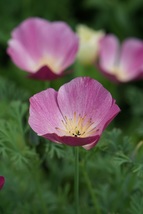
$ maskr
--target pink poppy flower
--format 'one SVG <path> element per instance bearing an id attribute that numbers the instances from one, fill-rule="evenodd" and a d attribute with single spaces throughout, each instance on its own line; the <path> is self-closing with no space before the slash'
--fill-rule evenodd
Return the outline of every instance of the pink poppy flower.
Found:
<path id="1" fill-rule="evenodd" d="M 82 146 L 88 150 L 96 145 L 103 131 L 107 126 L 120 111 L 119 107 L 115 104 L 115 100 L 113 99 L 111 95 L 100 83 L 95 80 L 88 77 L 79 77 L 74 79 L 68 83 L 61 86 L 58 92 L 51 88 L 48 89 L 36 94 L 30 98 L 30 112 L 29 123 L 31 127 L 38 135 L 46 138 L 57 143 L 61 143 L 66 144 L 72 146 Z"/>
<path id="2" fill-rule="evenodd" d="M 50 80 L 54 79 L 63 75 L 64 70 L 68 67 L 74 62 L 78 48 L 78 38 L 76 35 L 66 23 L 58 21 L 56 22 L 50 22 L 46 20 L 39 18 L 29 18 L 21 23 L 21 24 L 12 31 L 12 37 L 7 44 L 9 45 L 7 51 L 11 58 L 14 63 L 20 68 L 30 73 L 30 76 L 34 78 L 45 80 L 47 79 Z"/>
<path id="3" fill-rule="evenodd" d="M 104 37 L 103 37 L 100 42 L 99 61 L 99 67 L 103 73 L 104 74 L 110 79 L 117 82 L 126 82 L 140 78 L 143 73 L 143 47 L 143 43 L 141 40 L 137 39 L 133 39 L 133 38 L 125 40 L 122 44 L 120 48 L 120 45 L 118 39 L 113 35 L 108 35 Z"/>
<path id="4" fill-rule="evenodd" d="M 2 176 L 0 176 L 0 190 L 1 190 L 5 182 L 5 178 Z"/>

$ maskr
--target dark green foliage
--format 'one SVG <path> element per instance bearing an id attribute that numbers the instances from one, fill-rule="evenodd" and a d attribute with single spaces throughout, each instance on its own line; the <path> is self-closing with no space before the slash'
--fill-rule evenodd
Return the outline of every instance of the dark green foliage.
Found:
<path id="1" fill-rule="evenodd" d="M 0 203 L 0 209 L 2 214 L 17 213 L 48 213 L 52 214 L 69 213 L 74 214 L 74 194 L 73 189 L 74 181 L 73 177 L 74 171 L 74 157 L 73 148 L 66 146 L 52 143 L 37 136 L 29 127 L 28 122 L 28 94 L 31 92 L 26 92 L 25 89 L 18 89 L 14 83 L 3 78 L 0 85 L 1 91 L 0 114 L 0 166 L 1 174 L 6 177 L 6 183 L 3 189 L 0 193 L 1 198 Z M 141 212 L 141 205 L 142 201 L 136 199 L 142 197 L 143 193 L 141 187 L 143 185 L 142 144 L 141 138 L 142 132 L 137 131 L 136 135 L 138 140 L 134 140 L 134 135 L 126 136 L 121 130 L 110 127 L 108 131 L 105 131 L 97 146 L 93 150 L 87 151 L 81 148 L 80 151 L 80 203 L 81 213 L 96 213 L 97 205 L 102 214 L 113 213 L 123 213 L 123 208 L 125 213 L 136 213 Z M 136 109 L 136 101 L 134 104 L 129 97 L 128 93 L 134 93 L 124 88 L 128 98 L 127 101 L 134 118 L 138 116 L 138 112 L 132 109 Z M 139 129 L 139 125 L 133 124 L 130 129 L 134 128 Z M 139 88 L 137 93 L 142 94 Z M 5 89 L 9 86 L 9 90 Z M 141 118 L 141 110 L 139 115 Z"/>

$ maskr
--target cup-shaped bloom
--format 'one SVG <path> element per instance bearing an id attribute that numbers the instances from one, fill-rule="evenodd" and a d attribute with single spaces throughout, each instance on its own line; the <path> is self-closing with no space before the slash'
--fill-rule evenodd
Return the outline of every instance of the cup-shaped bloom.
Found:
<path id="1" fill-rule="evenodd" d="M 74 62 L 78 48 L 78 38 L 77 36 L 66 23 L 58 21 L 56 22 L 50 22 L 46 20 L 39 18 L 29 18 L 22 22 L 19 26 L 15 28 L 12 32 L 11 38 L 8 43 L 8 47 L 7 51 L 11 58 L 14 63 L 20 68 L 25 71 L 29 72 L 31 77 L 44 80 L 50 80 L 54 79 L 63 75 L 64 70 L 68 67 Z"/>
<path id="2" fill-rule="evenodd" d="M 124 41 L 120 47 L 120 45 L 118 39 L 113 35 L 108 35 L 104 37 L 103 37 L 100 42 L 99 61 L 99 67 L 104 74 L 110 79 L 117 82 L 126 82 L 137 79 L 142 75 L 143 61 L 143 41 L 139 40 L 140 39 L 131 38 Z"/>
<path id="3" fill-rule="evenodd" d="M 51 88 L 48 89 L 36 94 L 30 98 L 30 110 L 29 123 L 31 127 L 37 134 L 57 143 L 61 143 L 66 144 L 72 146 L 83 146 L 86 150 L 90 149 L 95 146 L 99 139 L 103 131 L 118 113 L 120 110 L 116 104 L 110 93 L 97 81 L 88 77 L 78 77 L 60 87 L 58 92 Z"/>
<path id="4" fill-rule="evenodd" d="M 0 190 L 1 190 L 5 182 L 5 178 L 2 176 L 0 176 Z"/>
<path id="5" fill-rule="evenodd" d="M 88 65 L 93 64 L 96 60 L 98 56 L 99 44 L 100 39 L 104 36 L 104 32 L 102 31 L 96 31 L 84 25 L 78 25 L 77 28 L 77 33 L 79 37 L 79 49 L 78 53 L 77 58 L 83 65 Z"/>

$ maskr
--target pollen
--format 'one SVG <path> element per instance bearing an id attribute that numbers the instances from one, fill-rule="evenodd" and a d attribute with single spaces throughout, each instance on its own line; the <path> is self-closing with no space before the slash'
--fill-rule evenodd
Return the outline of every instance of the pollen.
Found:
<path id="1" fill-rule="evenodd" d="M 92 122 L 92 118 L 87 118 L 87 115 L 83 116 L 80 115 L 75 112 L 72 118 L 68 118 L 67 116 L 64 116 L 64 119 L 60 122 L 62 122 L 63 127 L 62 129 L 57 127 L 55 128 L 59 131 L 64 135 L 66 136 L 81 137 L 87 137 L 92 135 L 96 131 L 96 127 L 93 121 Z"/>

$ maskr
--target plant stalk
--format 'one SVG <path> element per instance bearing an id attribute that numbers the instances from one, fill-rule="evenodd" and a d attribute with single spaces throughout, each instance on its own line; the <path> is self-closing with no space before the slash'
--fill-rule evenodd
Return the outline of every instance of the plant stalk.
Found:
<path id="1" fill-rule="evenodd" d="M 101 214 L 100 207 L 99 207 L 97 199 L 94 191 L 90 181 L 89 177 L 85 168 L 85 164 L 82 163 L 81 166 L 82 164 L 82 169 L 84 178 L 90 194 L 92 199 L 93 204 L 95 211 L 96 214 Z"/>
<path id="2" fill-rule="evenodd" d="M 79 214 L 80 213 L 79 208 L 79 147 L 75 147 L 75 176 L 74 183 L 75 181 L 74 185 L 76 186 L 74 186 L 75 196 L 75 214 Z"/>

